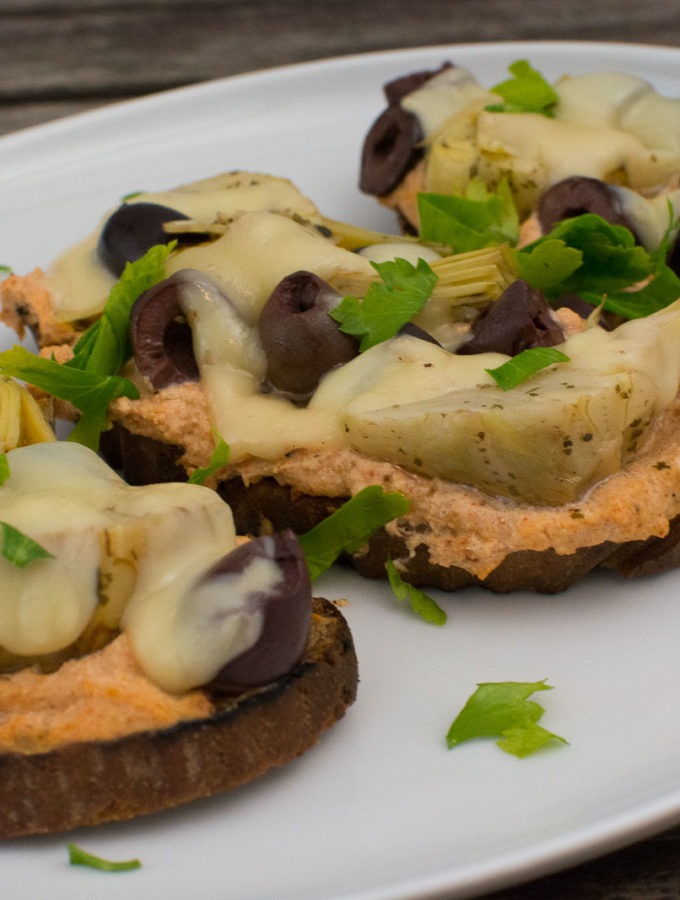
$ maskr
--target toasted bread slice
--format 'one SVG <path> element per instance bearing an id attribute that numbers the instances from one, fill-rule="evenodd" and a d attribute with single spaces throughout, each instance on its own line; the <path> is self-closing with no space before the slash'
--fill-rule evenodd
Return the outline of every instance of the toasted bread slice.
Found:
<path id="1" fill-rule="evenodd" d="M 315 745 L 322 732 L 340 719 L 356 697 L 358 675 L 353 640 L 345 618 L 331 602 L 316 598 L 308 646 L 300 663 L 286 676 L 269 685 L 235 697 L 214 700 L 216 710 L 209 718 L 189 719 L 162 730 L 133 733 L 114 740 L 65 743 L 45 753 L 0 752 L 0 801 L 3 809 L 0 838 L 64 831 L 156 812 L 198 799 L 236 788 L 293 759 Z"/>

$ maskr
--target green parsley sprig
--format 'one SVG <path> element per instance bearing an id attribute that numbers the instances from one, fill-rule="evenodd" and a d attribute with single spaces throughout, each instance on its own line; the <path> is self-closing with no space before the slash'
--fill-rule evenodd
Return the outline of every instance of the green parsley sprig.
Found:
<path id="1" fill-rule="evenodd" d="M 0 552 L 7 560 L 17 567 L 22 568 L 39 559 L 54 558 L 52 554 L 31 538 L 8 523 L 0 522 L 0 533 L 2 537 L 2 545 Z"/>
<path id="2" fill-rule="evenodd" d="M 415 612 L 428 622 L 440 626 L 445 625 L 447 618 L 446 612 L 428 595 L 418 588 L 404 581 L 401 577 L 392 560 L 388 558 L 385 566 L 390 586 L 396 599 L 400 602 L 408 599 L 413 610 Z"/>
<path id="3" fill-rule="evenodd" d="M 498 367 L 492 369 L 488 368 L 486 372 L 491 375 L 502 390 L 507 391 L 517 386 L 538 372 L 554 364 L 569 361 L 569 356 L 553 347 L 536 347 L 526 349 L 508 360 Z"/>
<path id="4" fill-rule="evenodd" d="M 299 541 L 306 559 L 312 581 L 327 570 L 343 552 L 352 553 L 364 544 L 378 528 L 406 513 L 410 505 L 409 501 L 403 494 L 396 492 L 385 493 L 381 485 L 370 485 L 362 490 L 310 530 L 299 536 Z"/>
<path id="5" fill-rule="evenodd" d="M 188 480 L 190 484 L 204 485 L 205 481 L 219 469 L 228 464 L 230 455 L 230 447 L 216 431 L 211 430 L 217 441 L 215 448 L 211 456 L 208 466 L 204 467 L 198 468 L 190 475 Z"/>
<path id="6" fill-rule="evenodd" d="M 500 748 L 519 757 L 524 757 L 553 741 L 568 743 L 565 739 L 545 729 L 537 724 L 544 714 L 544 708 L 534 701 L 528 699 L 534 692 L 553 689 L 544 679 L 533 683 L 513 682 L 480 683 L 450 727 L 446 738 L 447 746 L 451 749 L 470 739 L 482 737 L 501 738 L 496 742 Z"/>
<path id="7" fill-rule="evenodd" d="M 517 243 L 519 232 L 519 221 L 516 206 L 507 179 L 501 179 L 494 193 L 479 179 L 471 179 L 464 195 L 428 193 L 420 193 L 417 198 L 420 223 L 421 240 L 439 243 L 452 248 L 457 253 L 469 252 L 507 242 L 513 245 Z"/>
<path id="8" fill-rule="evenodd" d="M 512 63 L 508 68 L 513 77 L 503 81 L 491 88 L 492 92 L 498 94 L 502 99 L 503 103 L 487 105 L 486 109 L 491 112 L 536 113 L 549 117 L 554 117 L 554 108 L 559 100 L 558 95 L 542 74 L 533 68 L 527 60 L 519 60 Z"/>
<path id="9" fill-rule="evenodd" d="M 637 244 L 631 231 L 623 226 L 611 224 L 598 215 L 588 213 L 559 222 L 551 232 L 515 252 L 519 273 L 532 287 L 542 290 L 551 301 L 564 294 L 577 294 L 594 306 L 604 305 L 605 309 L 628 318 L 644 317 L 664 308 L 680 296 L 680 279 L 665 262 L 671 235 L 678 226 L 678 220 L 670 223 L 660 247 L 650 253 Z M 638 289 L 636 285 L 646 281 L 645 285 Z"/>
<path id="10" fill-rule="evenodd" d="M 112 872 L 118 872 L 135 870 L 141 868 L 141 862 L 137 859 L 116 862 L 105 859 L 99 856 L 94 855 L 84 850 L 74 843 L 68 842 L 69 861 L 71 865 L 78 865 L 96 869 L 101 871 Z"/>
<path id="11" fill-rule="evenodd" d="M 373 282 L 363 300 L 348 295 L 330 313 L 331 317 L 339 323 L 341 332 L 360 338 L 360 352 L 392 337 L 418 312 L 429 298 L 437 281 L 437 276 L 423 259 L 419 259 L 416 266 L 406 260 L 398 258 L 384 263 L 370 262 L 382 279 L 382 283 Z"/>
<path id="12" fill-rule="evenodd" d="M 113 400 L 122 395 L 135 400 L 139 395 L 137 388 L 128 380 L 117 374 L 130 357 L 132 352 L 129 335 L 129 318 L 132 305 L 143 292 L 164 278 L 164 263 L 174 246 L 173 244 L 154 246 L 140 259 L 127 265 L 120 279 L 112 289 L 101 317 L 83 334 L 75 346 L 73 358 L 64 364 L 36 355 L 17 345 L 7 351 L 0 353 L 0 372 L 20 379 L 58 398 L 72 403 L 82 414 L 68 439 L 80 442 L 94 450 L 98 449 L 101 432 L 106 429 L 108 421 L 108 408 Z"/>

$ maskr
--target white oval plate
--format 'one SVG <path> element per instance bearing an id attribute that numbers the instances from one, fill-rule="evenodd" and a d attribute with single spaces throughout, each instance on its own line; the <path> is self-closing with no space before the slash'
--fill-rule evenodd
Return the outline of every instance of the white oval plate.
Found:
<path id="1" fill-rule="evenodd" d="M 470 896 L 577 863 L 680 821 L 680 722 L 676 701 L 680 681 L 678 573 L 629 582 L 601 573 L 560 596 L 495 596 L 476 589 L 437 598 L 450 614 L 442 629 L 424 623 L 394 601 L 387 587 L 346 572 L 330 572 L 319 583 L 320 593 L 351 599 L 346 611 L 355 636 L 361 669 L 359 698 L 346 717 L 306 756 L 238 792 L 143 820 L 82 831 L 68 836 L 92 852 L 113 859 L 141 858 L 142 870 L 115 876 L 68 866 L 65 835 L 19 840 L 0 846 L 4 893 L 23 898 L 203 897 L 377 900 L 411 897 Z M 392 77 L 449 59 L 468 66 L 489 86 L 503 78 L 510 62 L 526 57 L 549 77 L 611 68 L 647 76 L 662 92 L 680 94 L 680 51 L 650 47 L 563 43 L 501 44 L 406 50 L 338 59 L 230 78 L 114 106 L 11 135 L 0 140 L 0 262 L 26 273 L 90 231 L 104 211 L 133 189 L 159 189 L 238 167 L 291 177 L 329 216 L 394 231 L 393 217 L 357 191 L 358 157 L 363 136 L 382 106 L 381 84 Z M 501 752 L 492 741 L 474 741 L 448 752 L 444 740 L 449 724 L 479 681 L 544 679 L 556 688 L 538 697 L 547 711 L 541 723 L 570 742 L 522 760 Z M 6 330 L 0 336 L 3 348 L 13 339 Z"/>

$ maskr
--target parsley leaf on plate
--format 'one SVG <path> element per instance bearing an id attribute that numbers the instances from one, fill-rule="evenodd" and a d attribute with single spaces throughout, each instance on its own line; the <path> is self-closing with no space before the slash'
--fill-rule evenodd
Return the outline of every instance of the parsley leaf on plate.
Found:
<path id="1" fill-rule="evenodd" d="M 447 744 L 450 749 L 470 739 L 481 737 L 496 737 L 498 746 L 505 751 L 523 758 L 551 741 L 566 743 L 565 739 L 537 725 L 545 711 L 537 702 L 527 699 L 535 692 L 553 689 L 544 679 L 533 683 L 513 682 L 480 683 L 452 724 L 447 734 Z"/>
<path id="2" fill-rule="evenodd" d="M 328 569 L 342 552 L 352 553 L 368 540 L 376 530 L 396 518 L 406 513 L 410 504 L 407 498 L 399 492 L 384 493 L 381 485 L 371 485 L 362 490 L 306 533 L 298 537 L 309 568 L 311 579 L 315 579 Z"/>
<path id="3" fill-rule="evenodd" d="M 447 617 L 446 612 L 428 595 L 418 588 L 404 581 L 390 558 L 388 558 L 385 566 L 390 586 L 399 603 L 408 598 L 412 609 L 428 622 L 440 626 L 445 624 Z"/>
<path id="4" fill-rule="evenodd" d="M 508 68 L 513 77 L 502 82 L 491 88 L 492 92 L 497 94 L 503 99 L 503 103 L 488 105 L 486 109 L 493 112 L 522 112 L 538 113 L 548 117 L 554 117 L 553 110 L 559 99 L 558 95 L 552 87 L 538 71 L 534 69 L 527 60 L 519 60 L 511 64 Z"/>
<path id="5" fill-rule="evenodd" d="M 490 192 L 481 180 L 475 178 L 469 182 L 465 195 L 426 193 L 418 193 L 418 204 L 421 240 L 447 245 L 457 253 L 469 252 L 507 242 L 514 245 L 518 240 L 519 226 L 517 210 L 507 180 L 501 180 L 495 193 Z"/>
<path id="6" fill-rule="evenodd" d="M 486 370 L 503 390 L 509 390 L 519 385 L 534 374 L 551 365 L 556 363 L 569 361 L 569 356 L 553 347 L 536 347 L 526 349 L 495 368 Z"/>
<path id="7" fill-rule="evenodd" d="M 416 266 L 401 258 L 381 263 L 370 262 L 382 279 L 382 283 L 374 281 L 363 300 L 348 295 L 330 313 L 331 317 L 339 323 L 342 332 L 361 338 L 360 348 L 362 352 L 379 343 L 390 338 L 420 310 L 430 296 L 438 277 L 423 259 L 419 259 Z"/>
<path id="8" fill-rule="evenodd" d="M 69 859 L 70 865 L 79 865 L 97 869 L 101 871 L 115 872 L 135 870 L 141 868 L 141 863 L 138 859 L 134 859 L 120 862 L 114 862 L 89 853 L 78 846 L 73 842 L 68 843 Z"/>

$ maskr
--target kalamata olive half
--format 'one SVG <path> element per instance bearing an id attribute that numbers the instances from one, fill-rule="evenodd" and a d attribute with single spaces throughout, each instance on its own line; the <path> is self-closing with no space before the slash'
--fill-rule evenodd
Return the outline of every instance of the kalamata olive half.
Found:
<path id="1" fill-rule="evenodd" d="M 178 383 L 199 380 L 199 370 L 194 355 L 191 329 L 184 316 L 180 302 L 181 293 L 197 281 L 192 270 L 181 270 L 144 292 L 134 303 L 130 317 L 130 334 L 136 365 L 142 375 L 146 377 L 156 390 Z"/>
<path id="2" fill-rule="evenodd" d="M 209 686 L 219 691 L 232 692 L 274 681 L 289 672 L 300 659 L 307 643 L 311 619 L 312 599 L 309 571 L 299 543 L 292 530 L 258 538 L 241 545 L 221 560 L 201 578 L 202 583 L 223 583 L 225 604 L 222 615 L 263 615 L 261 630 L 255 644 L 226 663 Z M 257 559 L 270 561 L 272 571 L 279 570 L 275 578 L 263 581 L 255 577 L 239 579 Z M 259 587 L 247 586 L 249 582 L 259 583 Z"/>
<path id="3" fill-rule="evenodd" d="M 365 138 L 362 150 L 359 188 L 365 193 L 377 196 L 382 196 L 390 192 L 415 165 L 422 157 L 424 151 L 419 145 L 423 138 L 422 130 L 416 116 L 404 110 L 397 104 L 390 104 L 374 122 Z"/>
<path id="4" fill-rule="evenodd" d="M 262 310 L 258 322 L 259 335 L 267 360 L 267 382 L 272 388 L 297 402 L 305 402 L 316 388 L 320 379 L 327 371 L 352 359 L 358 352 L 358 344 L 354 339 L 340 331 L 338 324 L 328 314 L 340 301 L 340 295 L 329 285 L 315 274 L 304 270 L 300 270 L 287 276 L 278 283 Z"/>
<path id="5" fill-rule="evenodd" d="M 153 203 L 139 202 L 121 205 L 109 218 L 103 227 L 97 247 L 97 253 L 100 260 L 116 277 L 120 276 L 127 262 L 132 262 L 142 257 L 153 245 L 169 243 L 175 237 L 167 233 L 162 226 L 166 222 L 188 219 L 186 215 L 169 207 Z"/>
<path id="6" fill-rule="evenodd" d="M 484 310 L 474 321 L 471 328 L 471 339 L 460 345 L 455 353 L 465 355 L 486 352 L 498 352 L 513 356 L 526 349 L 542 346 L 547 347 L 564 342 L 564 335 L 561 328 L 551 315 L 551 307 L 541 291 L 533 289 L 521 278 L 509 285 L 498 299 Z"/>
<path id="7" fill-rule="evenodd" d="M 543 233 L 549 233 L 556 224 L 565 219 L 588 213 L 598 214 L 612 225 L 622 225 L 633 231 L 632 224 L 624 212 L 619 198 L 615 191 L 606 183 L 597 179 L 583 176 L 572 176 L 555 183 L 543 193 L 538 203 L 538 217 Z"/>

